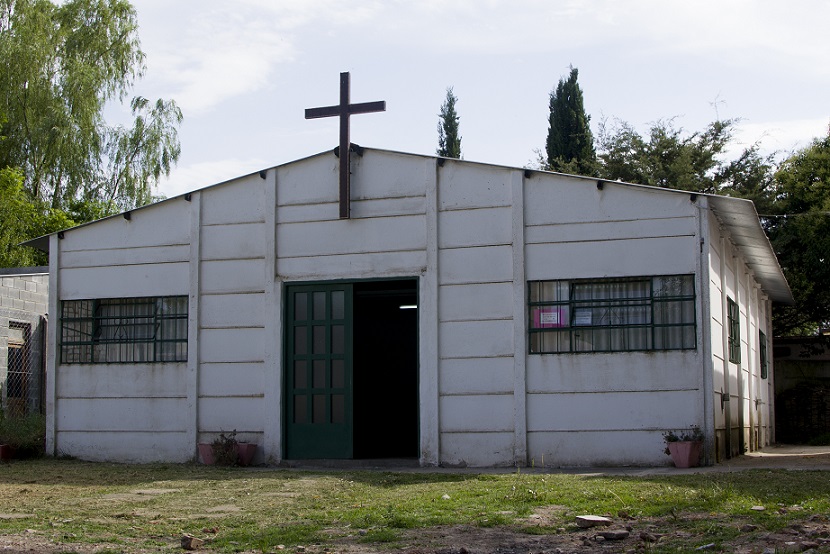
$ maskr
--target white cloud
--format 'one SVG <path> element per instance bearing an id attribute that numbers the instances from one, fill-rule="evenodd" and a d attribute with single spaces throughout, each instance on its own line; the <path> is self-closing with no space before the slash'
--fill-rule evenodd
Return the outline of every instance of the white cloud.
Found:
<path id="1" fill-rule="evenodd" d="M 779 152 L 785 154 L 808 145 L 813 139 L 827 136 L 830 117 L 826 118 L 794 120 L 787 121 L 741 122 L 736 126 L 734 154 L 746 147 L 759 143 L 763 153 Z"/>

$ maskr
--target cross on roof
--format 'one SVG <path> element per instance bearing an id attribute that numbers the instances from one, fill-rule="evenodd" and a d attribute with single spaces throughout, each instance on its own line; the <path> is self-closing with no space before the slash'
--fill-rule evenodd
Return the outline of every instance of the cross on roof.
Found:
<path id="1" fill-rule="evenodd" d="M 340 75 L 340 105 L 305 109 L 305 118 L 310 119 L 339 116 L 340 120 L 339 167 L 340 219 L 346 219 L 350 217 L 350 155 L 351 150 L 350 135 L 350 115 L 355 114 L 385 111 L 386 107 L 385 101 L 380 101 L 350 104 L 350 74 L 344 71 Z"/>

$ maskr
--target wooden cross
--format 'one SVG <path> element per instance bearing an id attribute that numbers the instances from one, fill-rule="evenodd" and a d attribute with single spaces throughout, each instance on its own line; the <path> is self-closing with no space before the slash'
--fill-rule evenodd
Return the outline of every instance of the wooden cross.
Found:
<path id="1" fill-rule="evenodd" d="M 305 118 L 310 119 L 339 116 L 340 120 L 339 169 L 340 219 L 346 219 L 350 217 L 350 154 L 351 150 L 349 122 L 351 114 L 369 113 L 385 111 L 386 107 L 385 101 L 368 102 L 364 103 L 350 104 L 350 74 L 343 71 L 340 75 L 340 105 L 305 109 Z"/>

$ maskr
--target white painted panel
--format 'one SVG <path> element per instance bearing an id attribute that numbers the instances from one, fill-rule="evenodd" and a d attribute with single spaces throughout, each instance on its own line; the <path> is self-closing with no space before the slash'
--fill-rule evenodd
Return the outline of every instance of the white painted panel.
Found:
<path id="1" fill-rule="evenodd" d="M 439 324 L 439 357 L 444 358 L 472 357 L 477 358 L 492 356 L 512 356 L 514 352 L 513 343 L 513 327 L 512 320 L 484 320 L 486 321 L 445 322 Z"/>
<path id="2" fill-rule="evenodd" d="M 441 446 L 440 461 L 443 466 L 476 467 L 514 466 L 514 444 L 515 438 L 513 432 L 507 433 L 441 433 Z"/>
<path id="3" fill-rule="evenodd" d="M 365 253 L 422 250 L 426 248 L 426 224 L 423 216 L 397 216 L 399 217 L 364 219 L 350 219 L 324 222 L 280 224 L 277 231 L 277 251 L 280 259 L 298 257 L 354 253 Z"/>
<path id="4" fill-rule="evenodd" d="M 526 273 L 528 280 L 560 279 L 565 278 L 592 278 L 695 273 L 696 265 L 697 246 L 693 237 L 658 238 L 635 240 L 537 245 L 526 245 Z"/>
<path id="5" fill-rule="evenodd" d="M 222 362 L 261 362 L 264 358 L 264 349 L 265 333 L 263 328 L 247 328 L 245 329 L 202 329 L 200 339 L 200 359 L 201 363 Z"/>
<path id="6" fill-rule="evenodd" d="M 655 391 L 651 392 L 622 392 L 567 394 L 529 394 L 527 398 L 528 431 L 631 430 L 656 429 L 682 429 L 701 422 L 702 414 L 697 414 L 699 391 Z"/>
<path id="7" fill-rule="evenodd" d="M 426 250 L 405 252 L 391 252 L 368 254 L 354 254 L 300 258 L 279 259 L 278 264 L 279 275 L 286 280 L 315 280 L 348 279 L 415 276 L 421 274 L 426 268 Z"/>
<path id="8" fill-rule="evenodd" d="M 512 210 L 508 207 L 499 208 L 470 210 L 460 210 L 439 212 L 439 248 L 512 244 Z"/>
<path id="9" fill-rule="evenodd" d="M 201 319 L 200 326 L 205 327 L 261 327 L 265 325 L 264 316 L 264 293 L 245 294 L 202 295 L 199 314 Z"/>
<path id="10" fill-rule="evenodd" d="M 58 398 L 82 397 L 115 398 L 166 396 L 186 396 L 186 363 L 166 364 L 127 364 L 61 365 L 56 373 L 57 385 Z"/>
<path id="11" fill-rule="evenodd" d="M 251 396 L 264 394 L 265 363 L 204 363 L 200 364 L 199 391 L 199 396 Z"/>
<path id="12" fill-rule="evenodd" d="M 59 260 L 62 268 L 73 268 L 103 266 L 149 264 L 157 263 L 184 262 L 189 260 L 190 245 L 176 245 L 170 246 L 138 247 L 118 249 L 103 249 L 62 252 Z"/>
<path id="13" fill-rule="evenodd" d="M 597 467 L 643 466 L 662 466 L 671 464 L 670 458 L 663 453 L 664 445 L 661 431 L 602 431 L 586 432 L 532 432 L 528 434 L 528 451 L 529 463 L 538 468 Z"/>
<path id="14" fill-rule="evenodd" d="M 512 394 L 514 385 L 514 357 L 498 357 L 496 358 L 478 358 L 446 359 L 441 361 L 439 390 L 440 394 L 473 394 L 481 393 L 490 394 L 495 393 Z"/>
<path id="15" fill-rule="evenodd" d="M 513 420 L 514 416 L 513 395 L 504 395 L 444 396 L 440 398 L 440 427 L 443 432 L 493 432 L 512 431 L 514 427 Z"/>
<path id="16" fill-rule="evenodd" d="M 439 169 L 438 186 L 439 210 L 489 207 L 502 206 L 510 206 L 512 202 L 511 175 L 512 170 L 488 165 L 447 161 L 444 166 Z"/>
<path id="17" fill-rule="evenodd" d="M 425 194 L 425 180 L 427 172 L 434 172 L 436 160 L 408 154 L 370 150 L 366 150 L 363 157 L 352 155 L 352 176 L 351 181 L 352 199 L 379 198 L 389 198 L 409 196 L 420 196 Z"/>
<path id="18" fill-rule="evenodd" d="M 240 433 L 263 432 L 264 406 L 263 397 L 204 397 L 199 399 L 200 432 L 230 432 L 234 430 Z"/>
<path id="19" fill-rule="evenodd" d="M 512 246 L 493 246 L 455 249 L 444 249 L 439 251 L 439 283 L 443 285 L 450 284 L 503 282 L 512 281 L 513 273 Z"/>
<path id="20" fill-rule="evenodd" d="M 184 244 L 189 243 L 191 203 L 187 202 L 182 199 L 172 199 L 132 211 L 130 221 L 118 215 L 87 225 L 65 231 L 64 238 L 59 241 L 61 252 L 77 250 L 104 249 L 161 245 Z"/>
<path id="21" fill-rule="evenodd" d="M 426 210 L 426 198 L 422 196 L 360 200 L 352 200 L 351 205 L 351 215 L 352 219 L 415 215 L 424 215 Z M 339 204 L 335 202 L 322 205 L 318 204 L 281 206 L 276 220 L 282 223 L 290 223 L 333 220 L 339 218 Z"/>
<path id="22" fill-rule="evenodd" d="M 98 268 L 65 269 L 61 271 L 61 277 L 59 281 L 59 292 L 61 300 L 79 299 L 182 295 L 188 294 L 189 282 L 189 265 L 185 263 L 169 263 L 167 264 L 151 264 L 131 266 L 118 266 Z"/>
<path id="23" fill-rule="evenodd" d="M 155 462 L 182 463 L 192 460 L 196 448 L 187 441 L 187 435 L 183 432 L 94 432 L 80 431 L 78 432 L 57 432 L 57 448 L 59 453 L 90 461 L 125 463 L 150 463 Z"/>
<path id="24" fill-rule="evenodd" d="M 251 223 L 247 224 L 238 224 L 207 226 L 202 227 L 201 247 L 203 260 L 230 259 L 242 259 L 259 258 L 265 255 L 266 232 L 264 223 Z"/>
<path id="25" fill-rule="evenodd" d="M 642 218 L 644 213 L 665 217 L 695 216 L 697 211 L 696 204 L 690 201 L 690 194 L 674 192 L 664 189 L 641 187 L 605 182 L 602 190 L 597 189 L 596 180 L 566 176 L 535 174 L 525 181 L 525 224 L 530 226 L 555 222 L 559 223 L 593 221 L 622 220 L 636 221 Z"/>
<path id="26" fill-rule="evenodd" d="M 212 187 L 201 191 L 202 200 L 201 215 L 203 225 L 251 222 L 261 222 L 265 220 L 265 210 L 269 208 L 265 204 L 265 187 L 273 186 L 273 180 L 262 180 L 257 173 Z"/>
<path id="27" fill-rule="evenodd" d="M 527 387 L 529 392 L 569 392 L 677 390 L 698 388 L 702 369 L 702 360 L 695 350 L 686 351 L 574 354 L 531 355 L 527 357 Z"/>
<path id="28" fill-rule="evenodd" d="M 302 160 L 293 162 L 277 168 L 277 201 L 279 206 L 297 204 L 318 204 L 328 202 L 337 204 L 339 195 L 338 178 L 339 160 L 330 150 L 324 153 Z M 336 206 L 333 217 L 337 217 Z"/>
<path id="29" fill-rule="evenodd" d="M 651 237 L 695 236 L 697 231 L 697 221 L 692 215 L 684 217 L 651 219 L 642 219 L 635 221 L 589 221 L 561 224 L 554 222 L 550 225 L 542 225 L 526 227 L 526 244 L 553 242 L 582 242 L 612 239 L 617 240 L 634 238 Z M 647 214 L 643 217 L 656 217 L 658 214 Z"/>
<path id="30" fill-rule="evenodd" d="M 504 318 L 512 317 L 513 305 L 513 283 L 488 283 L 485 284 L 447 285 L 439 287 L 439 317 L 441 321 Z"/>
<path id="31" fill-rule="evenodd" d="M 57 427 L 59 431 L 140 431 L 150 432 L 185 431 L 187 404 L 184 397 L 176 398 L 94 398 L 60 399 L 56 408 Z"/>
<path id="32" fill-rule="evenodd" d="M 200 284 L 202 293 L 260 292 L 264 291 L 266 275 L 264 259 L 256 259 L 252 260 L 227 260 L 205 261 L 201 262 Z"/>

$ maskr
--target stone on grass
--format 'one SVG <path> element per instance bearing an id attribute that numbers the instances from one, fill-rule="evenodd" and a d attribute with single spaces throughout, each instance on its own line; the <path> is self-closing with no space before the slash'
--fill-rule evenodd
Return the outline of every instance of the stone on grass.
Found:
<path id="1" fill-rule="evenodd" d="M 598 535 L 602 537 L 606 540 L 623 540 L 629 537 L 629 531 L 622 529 L 611 529 L 607 530 L 598 532 Z"/>
<path id="2" fill-rule="evenodd" d="M 579 528 L 589 528 L 599 526 L 607 526 L 611 525 L 612 521 L 611 519 L 606 517 L 593 515 L 583 515 L 579 516 L 576 516 L 576 522 Z"/>
<path id="3" fill-rule="evenodd" d="M 186 550 L 196 550 L 205 544 L 203 540 L 188 534 L 186 534 L 181 537 L 181 547 Z"/>

